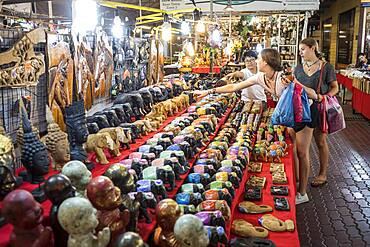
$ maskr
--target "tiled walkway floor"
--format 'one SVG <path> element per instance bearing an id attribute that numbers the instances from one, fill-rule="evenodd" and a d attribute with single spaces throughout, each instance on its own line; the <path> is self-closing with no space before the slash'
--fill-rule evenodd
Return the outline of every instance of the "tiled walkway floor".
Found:
<path id="1" fill-rule="evenodd" d="M 355 247 L 370 246 L 370 122 L 363 119 L 357 115 L 352 115 L 349 106 L 345 106 L 347 128 L 341 132 L 330 136 L 328 141 L 329 145 L 330 153 L 328 180 L 328 184 L 320 188 L 309 188 L 308 194 L 311 199 L 310 202 L 297 206 L 297 221 L 300 240 L 302 247 L 309 246 L 317 247 L 326 246 L 330 247 L 343 246 L 351 246 Z M 312 174 L 311 178 L 318 173 L 319 166 L 318 157 L 318 152 L 316 146 L 312 144 L 311 148 L 312 166 Z"/>

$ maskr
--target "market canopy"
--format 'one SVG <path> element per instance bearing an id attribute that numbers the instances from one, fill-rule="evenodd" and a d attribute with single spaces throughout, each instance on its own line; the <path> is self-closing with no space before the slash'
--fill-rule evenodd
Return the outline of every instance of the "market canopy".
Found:
<path id="1" fill-rule="evenodd" d="M 318 0 L 213 0 L 213 12 L 225 12 L 225 8 L 229 3 L 233 6 L 236 12 L 245 12 L 268 11 L 299 11 L 318 10 L 320 1 Z M 194 7 L 194 3 L 197 8 L 201 8 L 205 12 L 211 12 L 211 1 L 207 0 L 160 0 L 160 8 L 167 11 L 171 10 L 180 9 L 185 9 L 190 7 Z"/>

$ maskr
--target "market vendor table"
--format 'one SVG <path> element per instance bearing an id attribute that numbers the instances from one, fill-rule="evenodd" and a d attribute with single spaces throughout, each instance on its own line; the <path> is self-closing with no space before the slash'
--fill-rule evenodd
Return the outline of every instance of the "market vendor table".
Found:
<path id="1" fill-rule="evenodd" d="M 350 78 L 338 73 L 337 75 L 337 79 L 338 83 L 342 85 L 344 88 L 343 102 L 344 104 L 345 94 L 345 89 L 352 91 L 352 108 L 359 113 L 360 113 L 368 119 L 370 119 L 370 106 L 369 108 L 370 102 L 370 94 L 365 93 L 367 92 L 362 91 L 357 88 L 353 86 L 353 80 Z"/>
<path id="2" fill-rule="evenodd" d="M 172 121 L 177 117 L 180 116 L 187 111 L 187 109 L 178 113 L 174 116 L 168 118 L 161 126 L 157 131 L 150 133 L 142 138 L 136 140 L 136 144 L 131 144 L 129 150 L 122 150 L 120 157 L 115 157 L 109 160 L 109 164 L 105 165 L 100 165 L 95 162 L 95 167 L 92 171 L 92 177 L 94 177 L 102 175 L 110 165 L 118 162 L 124 159 L 128 158 L 129 154 L 137 150 L 140 146 L 145 144 L 147 140 L 153 137 L 156 133 L 160 132 Z M 156 225 L 156 221 L 153 209 L 148 209 L 151 213 L 149 214 L 152 220 L 152 224 L 146 224 L 144 220 L 140 220 L 138 225 L 139 233 L 145 241 L 149 241 L 148 240 Z M 0 228 L 0 247 L 6 247 L 9 241 L 10 234 L 13 228 L 10 224 L 8 224 Z M 234 107 L 230 107 L 219 121 L 216 129 L 214 133 L 210 135 L 210 141 L 212 141 L 222 125 L 226 122 L 233 108 Z M 44 225 L 50 225 L 49 220 L 49 212 L 51 207 L 51 203 L 48 199 L 41 204 L 43 208 L 44 220 Z M 188 173 L 180 176 L 182 180 L 176 181 L 176 186 L 174 190 L 168 192 L 168 198 L 174 198 L 178 190 L 184 182 L 187 176 L 190 171 L 189 169 Z M 32 191 L 33 189 L 37 188 L 37 185 L 32 184 L 25 182 L 17 189 L 23 189 L 28 191 Z M 195 157 L 188 161 L 190 168 L 192 167 L 199 153 Z M 48 175 L 44 176 L 47 178 L 60 172 L 50 170 Z M 0 203 L 0 209 L 2 206 L 1 201 Z M 205 149 L 208 144 L 208 142 L 206 146 L 202 149 Z M 21 168 L 17 173 L 22 170 Z"/>
<path id="3" fill-rule="evenodd" d="M 210 67 L 208 66 L 204 67 L 193 67 L 192 70 L 193 73 L 202 74 L 206 74 L 210 73 Z M 221 67 L 219 66 L 214 66 L 212 72 L 218 74 L 221 72 Z"/>
<path id="4" fill-rule="evenodd" d="M 295 203 L 296 183 L 294 174 L 294 168 L 293 147 L 288 139 L 289 146 L 287 155 L 282 159 L 282 163 L 284 163 L 286 175 L 288 180 L 289 194 L 286 198 L 288 199 L 290 207 L 290 211 L 278 211 L 274 209 L 274 204 L 273 197 L 270 192 L 270 188 L 272 184 L 272 176 L 270 172 L 270 163 L 263 163 L 262 173 L 250 173 L 245 170 L 240 187 L 236 192 L 236 196 L 233 202 L 231 210 L 232 214 L 231 218 L 232 220 L 239 219 L 244 219 L 256 226 L 259 226 L 258 219 L 264 214 L 243 214 L 238 211 L 237 206 L 240 202 L 244 201 L 244 187 L 247 180 L 252 174 L 261 177 L 266 177 L 266 182 L 261 201 L 254 202 L 257 204 L 263 204 L 273 206 L 273 212 L 269 213 L 284 221 L 288 219 L 293 220 L 296 229 L 292 232 L 273 232 L 269 231 L 268 239 L 272 240 L 276 245 L 278 247 L 299 247 L 300 245 L 296 221 L 296 207 Z M 227 231 L 232 238 L 238 237 L 230 233 L 230 230 L 232 221 L 231 220 L 227 227 Z"/>

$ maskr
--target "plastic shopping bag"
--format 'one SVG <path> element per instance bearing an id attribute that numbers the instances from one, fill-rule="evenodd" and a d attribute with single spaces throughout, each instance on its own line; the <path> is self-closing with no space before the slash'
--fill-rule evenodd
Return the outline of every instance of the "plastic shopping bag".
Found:
<path id="1" fill-rule="evenodd" d="M 324 133 L 328 133 L 328 126 L 326 110 L 326 97 L 323 97 L 322 101 L 318 104 L 319 118 L 319 129 Z"/>
<path id="2" fill-rule="evenodd" d="M 309 122 L 311 122 L 311 114 L 309 101 L 307 93 L 301 85 L 297 83 L 295 83 L 294 88 L 293 102 L 294 112 L 294 118 L 296 123 Z"/>
<path id="3" fill-rule="evenodd" d="M 328 126 L 328 133 L 331 134 L 339 131 L 344 129 L 346 127 L 343 110 L 335 96 L 331 97 L 330 96 L 326 96 L 326 111 Z"/>
<path id="4" fill-rule="evenodd" d="M 294 83 L 291 83 L 282 93 L 280 98 L 274 111 L 271 118 L 271 121 L 273 125 L 281 125 L 289 127 L 293 127 L 295 122 L 294 121 L 294 112 L 293 101 L 294 87 Z"/>

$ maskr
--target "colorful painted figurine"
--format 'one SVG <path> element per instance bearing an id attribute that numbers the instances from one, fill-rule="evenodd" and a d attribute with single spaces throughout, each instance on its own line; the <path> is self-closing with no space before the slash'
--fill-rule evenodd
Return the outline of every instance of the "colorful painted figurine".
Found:
<path id="1" fill-rule="evenodd" d="M 87 187 L 87 196 L 90 201 L 94 207 L 98 210 L 97 214 L 99 223 L 97 230 L 101 230 L 105 227 L 109 227 L 111 232 L 112 238 L 113 243 L 117 236 L 125 231 L 126 227 L 129 222 L 129 211 L 127 210 L 120 212 L 119 207 L 121 206 L 122 202 L 121 192 L 119 188 L 114 186 L 113 182 L 109 178 L 105 176 L 98 176 L 91 180 Z"/>
<path id="2" fill-rule="evenodd" d="M 50 224 L 53 230 L 55 239 L 55 247 L 63 247 L 67 246 L 68 238 L 68 234 L 61 226 L 57 218 L 58 211 L 59 207 L 63 201 L 67 199 L 75 196 L 75 190 L 70 181 L 69 178 L 62 174 L 57 174 L 48 178 L 45 183 L 44 186 L 45 193 L 47 197 L 53 204 L 50 210 L 50 215 L 49 213 L 50 220 Z"/>
<path id="3" fill-rule="evenodd" d="M 202 221 L 197 217 L 191 214 L 187 214 L 182 216 L 178 218 L 174 227 L 174 234 L 176 239 L 181 247 L 207 247 L 209 243 L 208 232 L 204 227 Z"/>
<path id="4" fill-rule="evenodd" d="M 177 220 L 181 215 L 181 210 L 178 204 L 174 200 L 170 199 L 164 199 L 157 204 L 156 210 L 156 214 L 158 226 L 155 231 L 154 238 L 154 242 L 156 246 L 165 247 L 175 247 L 180 246 L 174 235 L 174 227 Z"/>
<path id="5" fill-rule="evenodd" d="M 83 162 L 76 160 L 72 160 L 65 165 L 62 170 L 62 174 L 63 174 L 69 178 L 72 184 L 76 189 L 76 196 L 86 198 L 86 188 L 91 179 L 91 173 L 87 168 Z"/>
<path id="6" fill-rule="evenodd" d="M 60 206 L 58 213 L 58 220 L 63 229 L 69 232 L 68 247 L 80 247 L 84 246 L 95 247 L 105 247 L 109 244 L 110 240 L 110 231 L 108 227 L 106 227 L 101 231 L 98 232 L 97 236 L 94 235 L 95 229 L 98 226 L 99 222 L 97 218 L 97 212 L 96 210 L 87 199 L 76 197 L 66 199 Z"/>
<path id="7" fill-rule="evenodd" d="M 10 236 L 10 246 L 17 247 L 31 246 L 34 247 L 50 247 L 54 246 L 53 235 L 52 229 L 49 227 L 45 227 L 41 224 L 43 219 L 43 209 L 39 203 L 37 203 L 30 192 L 23 190 L 14 190 L 7 195 L 4 199 L 1 211 L 7 222 L 13 225 L 13 230 Z"/>

